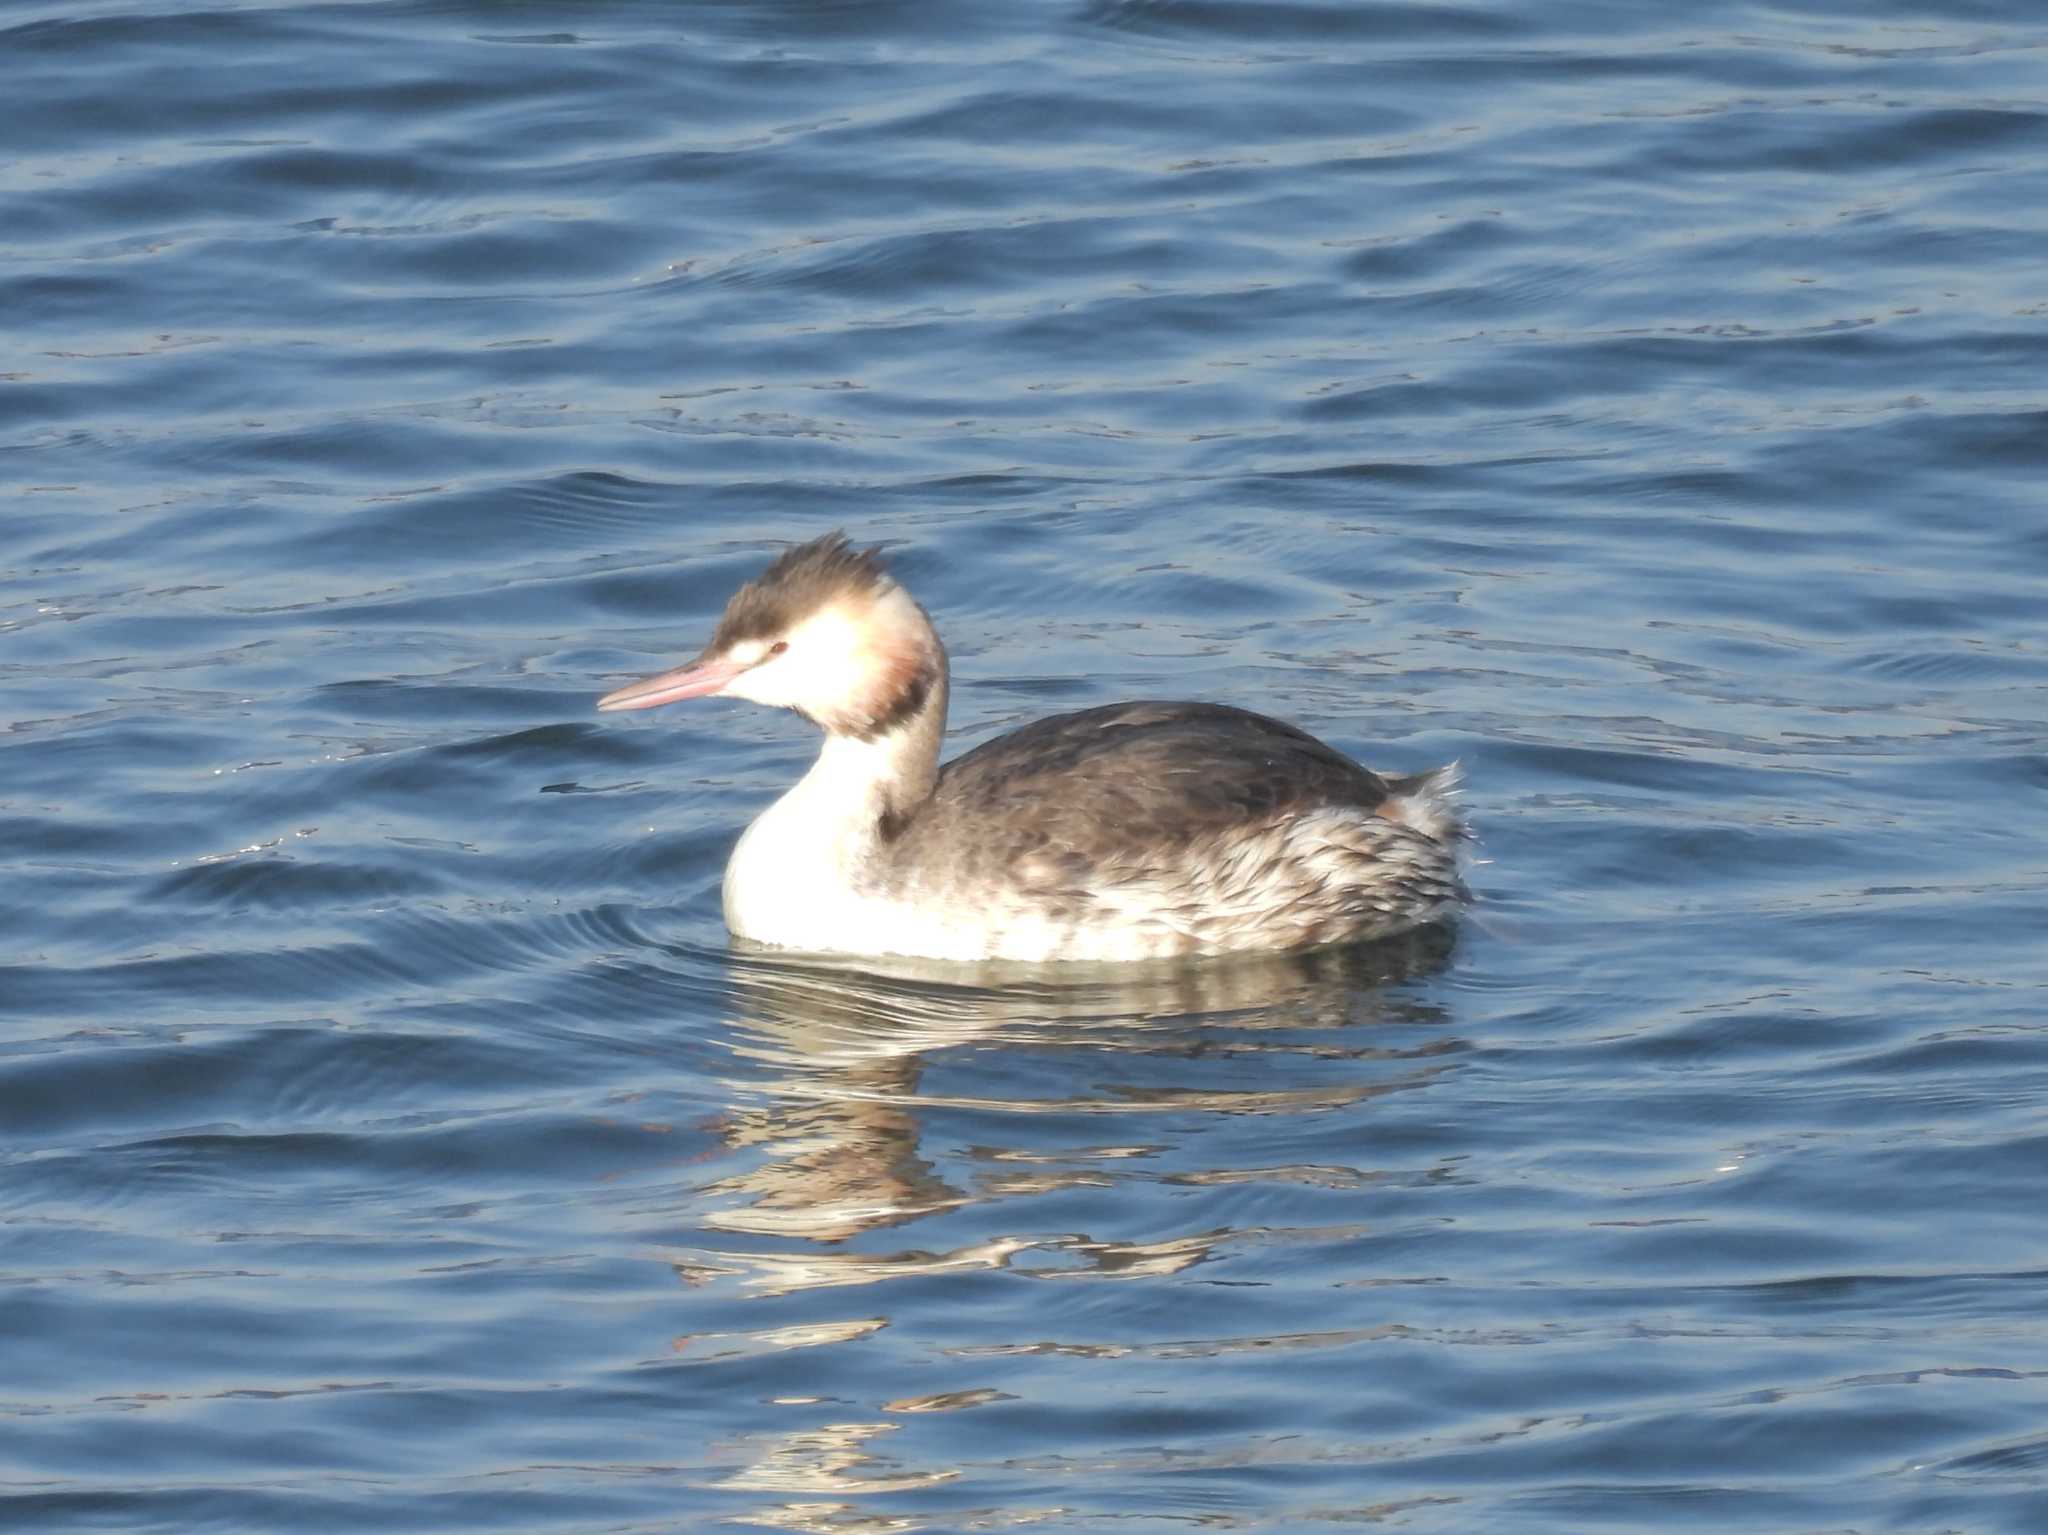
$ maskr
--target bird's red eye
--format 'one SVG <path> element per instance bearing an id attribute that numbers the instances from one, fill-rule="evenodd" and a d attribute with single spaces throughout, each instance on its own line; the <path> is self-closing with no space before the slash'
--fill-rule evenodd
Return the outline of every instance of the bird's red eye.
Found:
<path id="1" fill-rule="evenodd" d="M 776 641 L 769 649 L 768 653 L 771 657 L 780 655 L 786 652 L 789 646 L 787 641 Z"/>

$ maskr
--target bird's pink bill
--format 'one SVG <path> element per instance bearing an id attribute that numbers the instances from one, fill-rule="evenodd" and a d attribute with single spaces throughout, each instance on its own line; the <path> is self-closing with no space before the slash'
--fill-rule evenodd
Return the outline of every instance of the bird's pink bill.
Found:
<path id="1" fill-rule="evenodd" d="M 715 695 L 747 668 L 742 664 L 722 658 L 691 663 L 625 686 L 603 696 L 595 706 L 601 712 L 645 709 L 694 698 Z"/>

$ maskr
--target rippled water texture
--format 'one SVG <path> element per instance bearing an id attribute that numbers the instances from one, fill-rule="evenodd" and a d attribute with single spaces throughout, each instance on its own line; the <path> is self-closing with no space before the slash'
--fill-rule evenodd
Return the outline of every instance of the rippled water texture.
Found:
<path id="1" fill-rule="evenodd" d="M 2048 639 L 2048 16 L 2022 3 L 1562 4 L 252 4 L 220 9 L 12 0 L 0 33 L 0 1513 L 7 1530 L 876 1531 L 2013 1532 L 2048 1530 Z M 696 648 L 728 590 L 784 542 L 838 527 L 886 543 L 953 649 L 955 749 L 1048 711 L 1141 696 L 1220 698 L 1292 718 L 1391 773 L 1462 758 L 1481 836 L 1476 920 L 1390 949 L 1178 970 L 991 975 L 805 967 L 729 951 L 715 892 L 732 839 L 813 749 L 801 721 L 716 703 L 597 718 L 597 694 Z"/>

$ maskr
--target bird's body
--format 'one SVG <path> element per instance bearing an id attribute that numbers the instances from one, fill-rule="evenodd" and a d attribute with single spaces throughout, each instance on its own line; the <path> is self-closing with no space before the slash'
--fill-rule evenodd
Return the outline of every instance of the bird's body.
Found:
<path id="1" fill-rule="evenodd" d="M 1183 702 L 1132 702 L 1039 719 L 939 766 L 947 699 L 947 659 L 927 616 L 868 554 L 834 536 L 791 550 L 733 599 L 712 643 L 695 663 L 607 695 L 600 708 L 639 708 L 712 693 L 798 708 L 827 732 L 813 769 L 745 831 L 727 868 L 723 905 L 732 932 L 758 942 L 796 950 L 957 960 L 1127 960 L 1301 947 L 1388 935 L 1451 916 L 1466 899 L 1456 859 L 1464 831 L 1452 801 L 1455 769 L 1386 781 L 1297 728 L 1233 706 Z"/>

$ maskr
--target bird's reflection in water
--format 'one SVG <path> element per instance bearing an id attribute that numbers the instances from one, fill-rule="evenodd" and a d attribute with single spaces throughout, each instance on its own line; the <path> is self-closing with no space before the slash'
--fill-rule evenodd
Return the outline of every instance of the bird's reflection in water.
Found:
<path id="1" fill-rule="evenodd" d="M 710 1228 L 824 1244 L 968 1205 L 1115 1181 L 1118 1169 L 1155 1157 L 1159 1132 L 1185 1139 L 1188 1117 L 1319 1112 L 1427 1083 L 1460 1048 L 1439 1008 L 1401 986 L 1442 966 L 1455 940 L 1449 931 L 1429 928 L 1390 942 L 1325 951 L 1150 966 L 1015 968 L 895 962 L 891 970 L 737 953 L 729 1044 L 736 1057 L 727 1141 L 744 1167 L 711 1186 Z M 1026 1247 L 1047 1249 L 1042 1261 L 1108 1272 L 1170 1271 L 1200 1260 L 1219 1237 L 1142 1244 L 1007 1235 L 937 1252 L 703 1252 L 677 1266 L 692 1282 L 733 1275 L 756 1293 L 867 1283 L 884 1277 L 1006 1265 Z M 946 1166 L 921 1145 L 927 1121 L 947 1115 Z M 1228 1182 L 1233 1169 L 1205 1168 L 1190 1181 Z"/>

